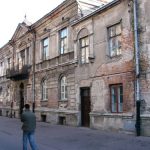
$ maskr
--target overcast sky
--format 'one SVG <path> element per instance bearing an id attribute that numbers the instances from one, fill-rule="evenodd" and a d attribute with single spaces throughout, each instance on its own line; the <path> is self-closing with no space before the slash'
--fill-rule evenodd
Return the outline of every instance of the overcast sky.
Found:
<path id="1" fill-rule="evenodd" d="M 31 22 L 32 23 L 36 22 L 39 19 L 48 13 L 56 7 L 62 2 L 65 0 L 24 0 L 26 1 L 20 0 L 2 0 L 0 3 L 0 47 L 4 46 L 11 38 L 15 31 L 19 23 L 23 22 L 25 14 L 26 14 L 27 18 L 27 20 Z"/>
<path id="2" fill-rule="evenodd" d="M 27 19 L 27 20 L 32 23 L 36 22 L 38 20 L 45 15 L 55 8 L 65 0 L 23 0 L 2 0 L 0 3 L 0 48 L 6 44 L 12 37 L 19 23 L 22 23 L 24 20 L 25 14 Z M 109 1 L 113 1 L 111 0 L 106 0 Z M 85 1 L 87 0 L 83 0 Z"/>

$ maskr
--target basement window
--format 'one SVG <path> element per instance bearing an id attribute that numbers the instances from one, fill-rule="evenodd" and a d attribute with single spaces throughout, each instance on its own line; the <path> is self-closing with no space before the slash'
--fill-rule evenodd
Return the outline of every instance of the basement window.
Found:
<path id="1" fill-rule="evenodd" d="M 42 122 L 46 122 L 46 115 L 45 114 L 41 114 L 41 120 Z"/>
<path id="2" fill-rule="evenodd" d="M 59 125 L 65 125 L 66 123 L 66 117 L 62 116 L 59 116 Z"/>

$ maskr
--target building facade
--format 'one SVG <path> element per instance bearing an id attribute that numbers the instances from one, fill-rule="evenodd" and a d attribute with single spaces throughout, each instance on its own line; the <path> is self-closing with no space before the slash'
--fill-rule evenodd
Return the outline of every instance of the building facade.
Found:
<path id="1" fill-rule="evenodd" d="M 150 92 L 150 76 L 149 72 L 150 66 L 150 45 L 149 39 L 150 39 L 149 35 L 150 33 L 150 21 L 148 16 L 149 12 L 149 8 L 148 7 L 150 4 L 150 3 L 148 0 L 144 0 L 144 1 L 139 0 L 138 3 L 138 31 L 139 37 L 138 35 L 139 46 L 139 50 L 140 68 L 140 89 L 141 107 L 141 132 L 145 135 L 150 135 L 150 125 L 149 127 L 150 122 L 149 117 L 150 119 L 150 98 L 149 100 Z"/>
<path id="2" fill-rule="evenodd" d="M 81 5 L 85 4 L 84 0 L 81 4 L 75 0 L 67 0 L 33 24 L 30 24 L 26 19 L 19 24 L 11 40 L 0 49 L 0 65 L 1 69 L 0 86 L 0 113 L 4 116 L 19 117 L 23 110 L 23 105 L 28 102 L 33 106 L 33 110 L 36 114 L 38 120 L 48 122 L 52 124 L 61 124 L 75 126 L 82 126 L 105 130 L 121 131 L 134 133 L 136 132 L 135 125 L 140 125 L 139 129 L 143 135 L 150 135 L 148 131 L 150 123 L 149 98 L 148 73 L 149 63 L 148 30 L 148 18 L 139 17 L 149 10 L 144 8 L 149 5 L 147 0 L 137 2 L 139 18 L 141 30 L 139 38 L 140 42 L 139 49 L 143 50 L 139 57 L 140 65 L 143 65 L 139 76 L 136 75 L 136 65 L 137 57 L 135 57 L 136 50 L 134 33 L 138 32 L 134 29 L 135 16 L 134 7 L 135 2 L 128 0 L 115 0 L 108 3 L 102 2 L 98 5 L 89 3 L 87 8 L 82 9 Z M 137 107 L 136 100 L 137 90 L 136 81 L 140 81 L 140 99 L 141 105 L 140 112 L 141 112 L 139 120 L 137 120 Z"/>

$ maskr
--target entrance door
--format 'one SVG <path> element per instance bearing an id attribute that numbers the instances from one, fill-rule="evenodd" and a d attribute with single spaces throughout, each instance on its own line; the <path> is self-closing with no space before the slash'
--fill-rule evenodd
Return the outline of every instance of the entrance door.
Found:
<path id="1" fill-rule="evenodd" d="M 22 82 L 20 85 L 20 114 L 22 114 L 24 106 L 24 84 Z"/>
<path id="2" fill-rule="evenodd" d="M 80 90 L 81 94 L 81 125 L 85 127 L 89 127 L 90 123 L 90 115 L 89 114 L 91 110 L 90 97 L 90 88 L 81 88 L 81 92 Z"/>

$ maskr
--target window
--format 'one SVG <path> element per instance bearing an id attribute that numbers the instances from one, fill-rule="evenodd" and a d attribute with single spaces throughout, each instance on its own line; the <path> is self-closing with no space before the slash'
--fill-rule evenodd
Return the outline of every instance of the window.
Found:
<path id="1" fill-rule="evenodd" d="M 43 101 L 48 100 L 48 93 L 47 82 L 48 81 L 44 80 L 42 82 L 42 99 Z"/>
<path id="2" fill-rule="evenodd" d="M 49 55 L 48 53 L 50 52 L 48 51 L 49 45 L 48 38 L 43 39 L 41 42 L 41 44 L 42 48 L 41 46 L 42 52 L 42 60 L 46 60 Z"/>
<path id="3" fill-rule="evenodd" d="M 23 67 L 25 64 L 25 49 L 20 52 L 20 53 L 22 65 Z"/>
<path id="4" fill-rule="evenodd" d="M 2 94 L 2 87 L 0 85 L 0 97 Z"/>
<path id="5" fill-rule="evenodd" d="M 121 23 L 114 25 L 108 28 L 108 32 L 109 46 L 109 52 L 111 57 L 116 56 L 121 54 Z"/>
<path id="6" fill-rule="evenodd" d="M 60 33 L 60 54 L 68 53 L 67 52 L 67 43 L 68 45 L 67 40 L 67 34 L 68 36 L 67 28 L 65 28 L 61 30 L 60 31 L 59 35 Z"/>
<path id="7" fill-rule="evenodd" d="M 20 61 L 20 53 L 16 53 L 17 65 L 19 65 Z"/>
<path id="8" fill-rule="evenodd" d="M 26 58 L 27 56 L 26 61 L 27 61 L 26 64 L 30 64 L 30 57 L 29 50 L 29 46 L 26 50 Z"/>
<path id="9" fill-rule="evenodd" d="M 11 58 L 8 58 L 7 61 L 7 66 L 8 64 L 7 68 L 10 69 L 11 69 Z"/>
<path id="10" fill-rule="evenodd" d="M 118 84 L 116 85 L 112 85 L 110 86 L 111 96 L 111 111 L 116 113 L 121 112 L 123 112 L 123 88 L 122 84 Z"/>
<path id="11" fill-rule="evenodd" d="M 31 87 L 27 87 L 27 94 L 26 92 L 27 99 L 28 101 L 32 101 L 31 97 L 32 98 L 31 96 L 32 94 L 31 95 L 32 92 Z"/>
<path id="12" fill-rule="evenodd" d="M 80 52 L 81 60 L 81 64 L 88 63 L 89 61 L 88 56 L 89 58 L 89 40 L 88 36 L 86 37 L 84 37 L 80 39 Z"/>
<path id="13" fill-rule="evenodd" d="M 10 97 L 11 99 L 10 94 L 10 87 L 8 85 L 6 94 L 7 96 L 7 101 L 10 101 Z"/>
<path id="14" fill-rule="evenodd" d="M 1 62 L 0 65 L 0 71 L 2 77 L 4 74 L 4 62 Z"/>
<path id="15" fill-rule="evenodd" d="M 67 84 L 66 77 L 64 75 L 61 79 L 60 83 L 61 85 L 61 100 L 66 100 L 67 98 Z"/>

